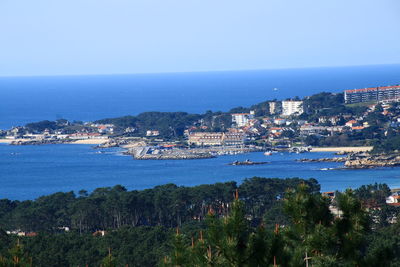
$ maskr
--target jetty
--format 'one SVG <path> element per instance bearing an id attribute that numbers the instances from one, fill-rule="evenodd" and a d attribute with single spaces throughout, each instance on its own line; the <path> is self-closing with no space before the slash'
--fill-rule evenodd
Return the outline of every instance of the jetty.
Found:
<path id="1" fill-rule="evenodd" d="M 271 162 L 255 162 L 251 161 L 248 159 L 244 161 L 235 161 L 231 163 L 227 164 L 230 165 L 236 166 L 247 165 L 259 165 L 268 164 Z"/>

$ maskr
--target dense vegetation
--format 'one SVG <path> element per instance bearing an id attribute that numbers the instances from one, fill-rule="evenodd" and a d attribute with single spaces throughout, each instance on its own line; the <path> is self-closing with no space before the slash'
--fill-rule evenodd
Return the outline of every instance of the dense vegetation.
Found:
<path id="1" fill-rule="evenodd" d="M 396 152 L 400 152 L 400 135 L 396 135 L 382 140 L 378 140 L 375 142 L 373 152 L 376 153 L 383 153 Z"/>
<path id="2" fill-rule="evenodd" d="M 262 225 L 255 227 L 251 227 L 246 217 L 246 211 L 244 203 L 237 196 L 230 213 L 227 217 L 219 219 L 212 210 L 209 211 L 207 222 L 207 229 L 205 233 L 201 233 L 188 242 L 184 234 L 177 233 L 174 240 L 172 253 L 162 263 L 166 266 L 308 266 L 396 266 L 400 263 L 398 257 L 400 238 L 394 237 L 387 239 L 381 238 L 372 232 L 370 218 L 363 208 L 361 202 L 353 191 L 348 190 L 344 193 L 338 193 L 336 197 L 336 204 L 341 212 L 340 216 L 334 217 L 329 208 L 330 200 L 318 193 L 310 191 L 308 185 L 302 184 L 295 190 L 288 191 L 283 202 L 284 209 L 289 218 L 290 223 L 283 226 L 277 225 L 274 230 L 268 230 Z M 387 228 L 386 237 L 388 232 L 399 232 L 399 226 Z"/>
<path id="3" fill-rule="evenodd" d="M 101 266 L 123 266 L 127 264 L 131 266 L 179 265 L 179 261 L 185 260 L 180 266 L 207 266 L 203 263 L 211 252 L 214 266 L 272 266 L 274 258 L 279 266 L 304 266 L 305 251 L 315 266 L 380 266 L 379 261 L 389 266 L 395 266 L 400 242 L 398 235 L 400 228 L 397 224 L 390 224 L 399 213 L 397 208 L 385 206 L 385 198 L 391 193 L 387 186 L 378 184 L 361 187 L 353 192 L 338 194 L 333 204 L 342 209 L 342 219 L 335 219 L 328 209 L 330 202 L 319 193 L 319 186 L 316 180 L 251 178 L 238 185 L 234 182 L 221 183 L 191 187 L 180 187 L 171 184 L 140 191 L 128 191 L 122 186 L 96 189 L 90 194 L 82 190 L 76 195 L 72 192 L 55 194 L 39 198 L 34 201 L 0 200 L 0 228 L 6 230 L 36 231 L 37 235 L 26 237 L 19 237 L 0 232 L 0 265 L 16 257 L 22 262 L 36 266 Z M 366 212 L 364 207 L 381 207 Z M 235 190 L 239 191 L 239 199 L 235 200 Z M 105 236 L 101 236 L 98 230 L 106 230 Z M 59 227 L 70 227 L 69 233 Z M 192 235 L 194 247 L 190 247 Z M 174 236 L 177 227 L 180 233 Z"/>
<path id="4" fill-rule="evenodd" d="M 135 116 L 127 116 L 118 118 L 104 119 L 95 122 L 98 123 L 114 124 L 118 128 L 124 129 L 128 127 L 132 127 L 137 129 L 137 134 L 141 135 L 145 135 L 147 130 L 158 130 L 161 136 L 166 137 L 175 137 L 175 138 L 183 136 L 183 132 L 186 126 L 193 124 L 201 118 L 201 116 L 196 114 L 189 114 L 185 112 L 145 112 Z"/>
<path id="5" fill-rule="evenodd" d="M 210 207 L 222 214 L 226 214 L 229 204 L 233 199 L 233 192 L 238 188 L 246 201 L 246 205 L 249 210 L 249 214 L 255 218 L 261 218 L 268 209 L 275 203 L 277 199 L 282 198 L 286 189 L 295 186 L 301 182 L 307 183 L 315 191 L 320 190 L 316 179 L 304 180 L 296 178 L 290 179 L 277 179 L 250 178 L 238 186 L 235 182 L 219 183 L 211 185 L 203 185 L 192 187 L 179 187 L 173 184 L 158 186 L 154 188 L 140 191 L 128 191 L 120 185 L 110 188 L 99 188 L 89 194 L 82 189 L 77 196 L 72 192 L 62 193 L 57 193 L 39 198 L 34 201 L 29 200 L 23 201 L 0 200 L 0 226 L 7 229 L 20 229 L 24 231 L 35 231 L 58 232 L 60 227 L 68 227 L 79 232 L 93 232 L 100 229 L 115 229 L 125 226 L 155 226 L 176 227 L 193 220 L 202 221 Z"/>

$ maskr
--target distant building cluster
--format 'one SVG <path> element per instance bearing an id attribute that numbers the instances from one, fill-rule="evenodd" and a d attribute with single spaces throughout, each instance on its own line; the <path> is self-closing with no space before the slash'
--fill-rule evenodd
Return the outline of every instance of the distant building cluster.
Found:
<path id="1" fill-rule="evenodd" d="M 213 132 L 194 132 L 189 135 L 189 144 L 193 144 L 199 146 L 220 146 L 225 145 L 229 146 L 236 145 L 243 145 L 246 137 L 246 135 L 242 133 L 233 133 Z"/>
<path id="2" fill-rule="evenodd" d="M 349 104 L 365 102 L 391 101 L 396 101 L 400 100 L 400 85 L 395 85 L 397 86 L 392 86 L 378 87 L 359 89 L 349 90 L 345 90 L 344 95 L 346 104 Z"/>

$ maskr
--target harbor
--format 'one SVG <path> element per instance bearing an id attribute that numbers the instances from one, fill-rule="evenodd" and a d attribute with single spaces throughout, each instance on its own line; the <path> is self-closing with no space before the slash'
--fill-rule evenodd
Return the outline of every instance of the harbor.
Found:
<path id="1" fill-rule="evenodd" d="M 295 160 L 304 158 L 315 159 L 337 157 L 331 152 L 300 153 L 278 152 L 266 157 L 263 152 L 231 154 L 211 158 L 186 160 L 132 160 L 132 156 L 123 154 L 124 150 L 118 147 L 103 149 L 101 154 L 90 145 L 74 145 L 66 144 L 43 146 L 10 146 L 0 143 L 0 177 L 2 177 L 2 185 L 0 192 L 3 198 L 25 200 L 61 191 L 66 192 L 73 190 L 77 192 L 82 189 L 92 190 L 100 186 L 104 187 L 119 184 L 126 186 L 129 190 L 151 188 L 158 185 L 172 183 L 188 186 L 220 182 L 235 181 L 240 183 L 246 178 L 255 177 L 269 177 L 286 178 L 290 177 L 315 178 L 321 185 L 321 191 L 343 190 L 347 188 L 355 188 L 365 184 L 376 183 L 386 183 L 392 187 L 400 187 L 400 174 L 397 168 L 353 169 L 343 169 L 343 162 L 300 162 Z M 242 162 L 248 159 L 253 162 L 271 162 L 267 164 L 235 166 L 228 164 L 237 161 Z"/>

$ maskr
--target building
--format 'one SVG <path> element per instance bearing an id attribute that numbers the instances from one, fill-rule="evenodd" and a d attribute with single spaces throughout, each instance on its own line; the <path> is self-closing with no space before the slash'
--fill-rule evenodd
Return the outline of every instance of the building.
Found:
<path id="1" fill-rule="evenodd" d="M 269 102 L 269 112 L 271 115 L 275 114 L 279 114 L 281 111 L 281 106 L 279 102 Z"/>
<path id="2" fill-rule="evenodd" d="M 228 132 L 230 133 L 214 132 L 196 132 L 194 133 L 190 133 L 189 136 L 189 144 L 192 144 L 200 146 L 218 146 L 225 145 L 230 146 L 243 145 L 246 137 L 247 136 L 243 133 L 234 133 Z"/>
<path id="3" fill-rule="evenodd" d="M 360 123 L 358 121 L 354 120 L 351 120 L 347 122 L 346 121 L 345 126 L 349 127 L 358 126 L 359 126 Z"/>
<path id="4" fill-rule="evenodd" d="M 275 119 L 274 120 L 274 124 L 279 125 L 285 125 L 287 121 L 285 120 L 287 119 L 277 118 Z"/>
<path id="5" fill-rule="evenodd" d="M 395 86 L 375 87 L 369 88 L 349 90 L 344 90 L 345 103 L 348 104 L 364 102 L 368 102 L 389 101 L 395 101 L 400 100 L 400 84 Z"/>
<path id="6" fill-rule="evenodd" d="M 237 113 L 231 114 L 232 116 L 232 121 L 237 127 L 241 127 L 245 126 L 249 123 L 251 119 L 254 119 L 254 111 L 250 111 L 250 113 Z"/>
<path id="7" fill-rule="evenodd" d="M 159 136 L 159 134 L 160 134 L 158 130 L 147 130 L 146 132 L 146 136 L 150 137 L 155 136 Z"/>
<path id="8" fill-rule="evenodd" d="M 304 112 L 303 101 L 289 100 L 287 101 L 282 101 L 282 115 L 284 116 L 299 115 L 303 113 Z"/>
<path id="9" fill-rule="evenodd" d="M 336 132 L 337 133 L 341 133 L 345 131 L 345 128 L 342 126 L 316 126 L 308 124 L 306 125 L 302 125 L 300 128 L 300 134 L 304 136 L 311 135 L 317 135 L 327 133 L 327 132 L 332 134 L 332 133 Z"/>

